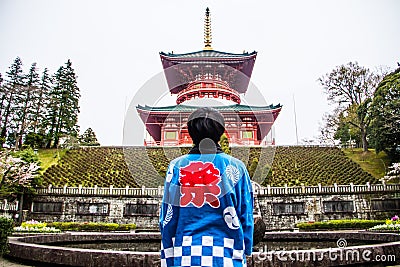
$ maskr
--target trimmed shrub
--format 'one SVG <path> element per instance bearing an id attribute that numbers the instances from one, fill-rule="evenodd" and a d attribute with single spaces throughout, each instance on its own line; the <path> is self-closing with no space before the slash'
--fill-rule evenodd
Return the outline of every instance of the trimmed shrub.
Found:
<path id="1" fill-rule="evenodd" d="M 13 231 L 14 223 L 12 219 L 7 218 L 3 217 L 0 217 L 0 254 L 1 256 L 5 254 L 8 250 L 7 241 L 8 241 L 7 237 L 13 233 Z"/>
<path id="2" fill-rule="evenodd" d="M 46 224 L 50 227 L 53 227 L 59 229 L 63 231 L 114 231 L 131 230 L 136 228 L 136 224 L 122 224 L 120 225 L 116 223 L 93 222 L 53 222 Z"/>
<path id="3" fill-rule="evenodd" d="M 354 219 L 352 220 L 334 220 L 319 222 L 307 222 L 299 223 L 296 225 L 299 229 L 306 230 L 317 230 L 324 229 L 329 230 L 352 229 L 368 229 L 372 227 L 386 222 L 383 220 L 364 220 Z"/>
<path id="4" fill-rule="evenodd" d="M 136 229 L 136 224 L 120 224 L 117 230 L 118 231 L 128 231 Z"/>

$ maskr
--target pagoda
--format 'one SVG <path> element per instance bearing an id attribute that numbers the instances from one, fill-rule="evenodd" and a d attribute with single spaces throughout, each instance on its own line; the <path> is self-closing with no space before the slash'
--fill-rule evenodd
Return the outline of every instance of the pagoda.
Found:
<path id="1" fill-rule="evenodd" d="M 241 104 L 241 94 L 246 93 L 256 58 L 257 52 L 239 54 L 216 51 L 212 47 L 210 11 L 207 7 L 205 16 L 204 33 L 204 47 L 201 51 L 179 54 L 160 52 L 161 60 L 170 93 L 176 96 L 176 105 L 160 107 L 143 106 L 139 105 L 135 108 L 146 127 L 149 137 L 144 140 L 144 146 L 166 146 L 191 145 L 192 141 L 187 130 L 187 117 L 200 106 L 186 105 L 193 99 L 223 100 L 230 104 L 214 106 L 224 116 L 226 132 L 230 145 L 263 145 L 274 144 L 274 138 L 267 138 L 273 124 L 281 110 L 282 105 L 252 106 Z"/>

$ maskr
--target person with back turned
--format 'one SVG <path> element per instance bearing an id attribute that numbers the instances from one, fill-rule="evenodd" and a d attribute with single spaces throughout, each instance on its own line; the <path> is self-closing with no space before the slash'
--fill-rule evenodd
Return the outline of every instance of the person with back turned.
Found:
<path id="1" fill-rule="evenodd" d="M 161 266 L 214 266 L 218 267 L 241 266 L 246 266 L 246 255 L 251 255 L 253 238 L 253 195 L 251 181 L 245 165 L 239 160 L 224 153 L 218 143 L 225 130 L 224 118 L 218 111 L 212 108 L 204 107 L 196 110 L 189 116 L 187 126 L 194 145 L 189 153 L 171 161 L 166 174 L 163 201 L 161 207 L 159 225 L 162 237 L 161 252 Z"/>

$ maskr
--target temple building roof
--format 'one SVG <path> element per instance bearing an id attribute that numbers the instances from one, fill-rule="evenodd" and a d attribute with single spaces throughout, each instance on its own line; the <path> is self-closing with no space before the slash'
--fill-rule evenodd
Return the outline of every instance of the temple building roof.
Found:
<path id="1" fill-rule="evenodd" d="M 199 51 L 180 54 L 168 53 L 160 52 L 160 56 L 168 57 L 176 59 L 181 58 L 190 58 L 191 60 L 194 58 L 202 60 L 209 60 L 210 58 L 221 59 L 225 58 L 224 59 L 228 58 L 237 59 L 241 58 L 252 57 L 258 53 L 254 51 L 250 53 L 246 52 L 238 54 L 236 53 L 231 53 L 213 50 L 201 50 Z"/>
<path id="2" fill-rule="evenodd" d="M 212 107 L 220 111 L 227 111 L 244 112 L 251 111 L 249 112 L 260 111 L 270 111 L 274 110 L 279 109 L 283 106 L 279 104 L 275 105 L 259 106 L 253 106 L 238 104 L 234 104 L 236 105 L 220 106 L 216 106 Z M 139 110 L 154 112 L 171 112 L 175 111 L 184 112 L 192 112 L 198 109 L 199 107 L 200 106 L 178 105 L 159 107 L 153 107 L 146 105 L 144 106 L 138 105 L 137 108 Z"/>

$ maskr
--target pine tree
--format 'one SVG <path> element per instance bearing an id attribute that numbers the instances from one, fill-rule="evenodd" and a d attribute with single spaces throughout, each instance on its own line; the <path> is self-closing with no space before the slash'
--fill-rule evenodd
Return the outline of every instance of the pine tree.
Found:
<path id="1" fill-rule="evenodd" d="M 23 73 L 22 66 L 22 61 L 18 56 L 14 61 L 14 62 L 9 68 L 9 72 L 6 72 L 7 80 L 6 84 L 2 93 L 2 98 L 1 123 L 0 142 L 4 142 L 4 141 L 8 136 L 8 132 L 16 128 L 12 120 L 12 115 L 15 114 L 16 103 L 14 97 L 20 93 L 24 84 L 25 77 Z"/>
<path id="2" fill-rule="evenodd" d="M 65 67 L 61 66 L 55 75 L 54 79 L 54 83 L 50 93 L 50 97 L 48 107 L 48 112 L 46 119 L 49 128 L 47 136 L 47 147 L 58 147 L 61 136 L 77 136 L 79 129 L 77 122 L 79 111 L 79 103 L 80 93 L 77 84 L 75 72 L 72 68 L 72 64 L 69 59 L 65 65 Z"/>
<path id="3" fill-rule="evenodd" d="M 0 75 L 0 122 L 3 114 L 3 107 L 5 103 L 7 93 L 6 88 L 3 84 L 4 79 L 3 78 L 1 72 Z"/>
<path id="4" fill-rule="evenodd" d="M 3 84 L 4 79 L 3 78 L 1 72 L 0 74 L 0 123 L 2 122 L 3 110 L 4 105 L 6 104 L 7 90 L 5 86 Z M 4 137 L 0 137 L 0 146 L 5 142 L 5 138 Z"/>
<path id="5" fill-rule="evenodd" d="M 47 68 L 45 68 L 42 74 L 39 89 L 37 93 L 37 95 L 35 107 L 36 107 L 33 125 L 33 132 L 36 133 L 44 133 L 46 129 L 46 125 L 42 124 L 45 120 L 46 112 L 47 112 L 46 107 L 48 105 L 49 99 L 49 95 L 52 84 L 52 78 L 49 74 Z"/>
<path id="6" fill-rule="evenodd" d="M 32 127 L 33 122 L 36 108 L 35 107 L 38 89 L 39 89 L 39 75 L 37 72 L 36 63 L 32 63 L 29 73 L 26 77 L 26 84 L 15 98 L 18 104 L 18 108 L 16 113 L 15 120 L 17 126 L 16 141 L 15 146 L 17 150 L 22 144 L 23 137 L 26 135 L 26 130 Z"/>
<path id="7" fill-rule="evenodd" d="M 98 146 L 100 145 L 98 141 L 94 131 L 93 132 L 92 128 L 88 128 L 80 137 L 79 140 L 80 144 L 86 146 Z"/>
<path id="8" fill-rule="evenodd" d="M 46 108 L 47 112 L 46 113 L 45 123 L 48 129 L 46 137 L 46 147 L 49 148 L 51 147 L 53 142 L 55 129 L 57 122 L 59 111 L 61 101 L 62 91 L 61 92 L 62 84 L 62 79 L 63 67 L 62 65 L 54 75 L 53 86 L 49 93 L 49 101 Z"/>
<path id="9" fill-rule="evenodd" d="M 32 115 L 32 119 L 30 123 L 29 132 L 25 136 L 24 140 L 24 144 L 28 145 L 35 148 L 46 147 L 46 141 L 45 136 L 48 129 L 48 124 L 46 118 L 48 112 L 47 108 L 49 107 L 49 95 L 52 84 L 52 78 L 49 74 L 47 68 L 45 68 L 42 74 L 37 90 L 35 90 L 32 99 L 33 104 L 31 113 Z"/>

